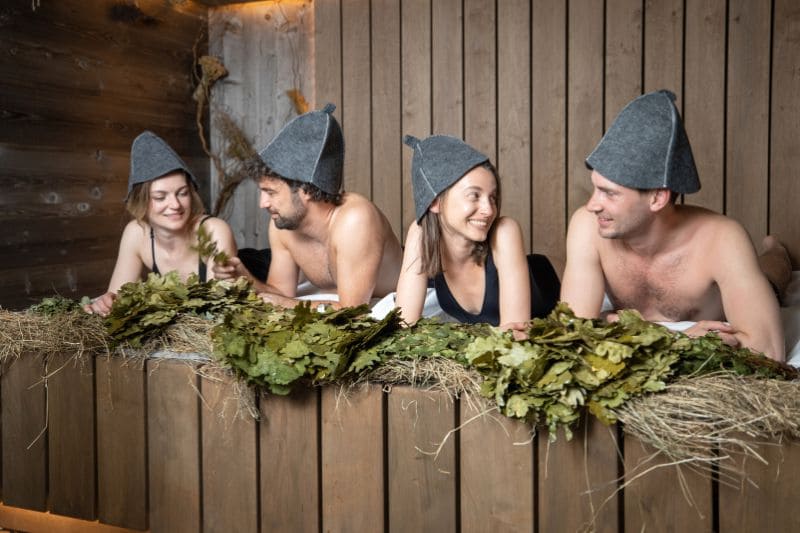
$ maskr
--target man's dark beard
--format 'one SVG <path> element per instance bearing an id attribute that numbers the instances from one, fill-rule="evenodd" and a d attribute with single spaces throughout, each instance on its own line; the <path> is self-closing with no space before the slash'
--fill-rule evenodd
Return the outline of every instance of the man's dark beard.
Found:
<path id="1" fill-rule="evenodd" d="M 291 216 L 278 216 L 274 221 L 276 228 L 280 229 L 293 230 L 297 229 L 304 218 L 305 218 L 307 211 L 305 207 L 300 200 L 299 195 L 295 192 L 292 193 L 292 204 L 293 212 Z"/>

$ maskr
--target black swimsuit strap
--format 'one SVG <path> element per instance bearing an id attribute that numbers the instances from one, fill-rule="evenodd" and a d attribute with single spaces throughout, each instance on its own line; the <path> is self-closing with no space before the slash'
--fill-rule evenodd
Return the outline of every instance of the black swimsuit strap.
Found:
<path id="1" fill-rule="evenodd" d="M 151 271 L 156 274 L 161 274 L 156 263 L 155 254 L 155 246 L 154 231 L 151 225 L 150 232 L 151 248 L 152 266 Z M 207 275 L 207 268 L 205 263 L 199 258 L 198 267 L 198 276 L 201 282 L 206 281 Z M 207 215 L 200 221 L 199 226 L 203 224 L 207 220 L 214 217 L 212 215 Z"/>

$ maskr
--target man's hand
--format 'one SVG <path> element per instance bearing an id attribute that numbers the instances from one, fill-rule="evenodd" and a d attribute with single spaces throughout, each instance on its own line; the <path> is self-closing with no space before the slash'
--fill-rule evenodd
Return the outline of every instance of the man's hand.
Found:
<path id="1" fill-rule="evenodd" d="M 261 292 L 257 295 L 266 303 L 271 304 L 278 307 L 285 308 L 292 308 L 299 302 L 293 298 L 286 297 L 281 295 L 269 292 Z"/>
<path id="2" fill-rule="evenodd" d="M 90 314 L 97 314 L 104 317 L 108 315 L 116 297 L 116 294 L 112 292 L 108 292 L 92 300 L 92 302 L 83 306 L 84 311 Z"/>
<path id="3" fill-rule="evenodd" d="M 727 322 L 719 321 L 700 321 L 682 332 L 688 336 L 693 337 L 700 337 L 710 333 L 716 333 L 724 343 L 738 349 L 741 344 L 738 338 L 734 335 L 739 331 Z"/>

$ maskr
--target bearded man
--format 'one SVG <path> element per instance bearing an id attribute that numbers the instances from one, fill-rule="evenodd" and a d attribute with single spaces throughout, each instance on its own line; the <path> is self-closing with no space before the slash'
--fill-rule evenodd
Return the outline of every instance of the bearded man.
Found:
<path id="1" fill-rule="evenodd" d="M 338 294 L 338 302 L 323 301 L 336 307 L 354 306 L 370 302 L 372 298 L 384 296 L 395 290 L 402 260 L 402 249 L 385 215 L 369 200 L 361 195 L 342 191 L 344 151 L 344 141 L 341 128 L 332 113 L 336 106 L 328 104 L 324 109 L 303 114 L 290 121 L 261 152 L 251 172 L 260 189 L 260 207 L 268 210 L 271 216 L 269 231 L 271 258 L 265 284 L 254 278 L 236 257 L 214 270 L 220 277 L 249 276 L 263 300 L 284 307 L 293 307 L 296 303 L 297 288 L 301 279 L 307 280 L 321 292 Z"/>

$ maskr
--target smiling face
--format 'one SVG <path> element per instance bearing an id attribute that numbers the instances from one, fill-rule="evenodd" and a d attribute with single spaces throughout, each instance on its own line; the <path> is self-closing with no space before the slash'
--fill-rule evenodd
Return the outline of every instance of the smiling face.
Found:
<path id="1" fill-rule="evenodd" d="M 497 195 L 497 181 L 494 174 L 487 168 L 479 165 L 468 172 L 448 189 L 437 197 L 430 207 L 430 211 L 438 214 L 440 223 L 444 234 L 463 238 L 473 242 L 481 242 L 486 240 L 493 223 L 498 216 Z"/>
<path id="2" fill-rule="evenodd" d="M 611 239 L 628 238 L 644 231 L 647 227 L 652 217 L 650 206 L 651 191 L 640 191 L 619 185 L 607 179 L 597 172 L 593 170 L 591 178 L 594 189 L 592 195 L 585 207 L 597 217 L 599 236 Z"/>
<path id="3" fill-rule="evenodd" d="M 183 228 L 192 217 L 192 186 L 184 173 L 179 171 L 170 173 L 149 183 L 149 200 L 147 212 L 147 219 L 151 226 L 156 226 L 176 230 Z"/>
<path id="4" fill-rule="evenodd" d="M 307 214 L 307 208 L 301 197 L 302 191 L 298 189 L 293 189 L 286 181 L 276 178 L 264 177 L 259 181 L 260 197 L 260 207 L 268 210 L 277 228 L 281 229 L 296 230 Z"/>

